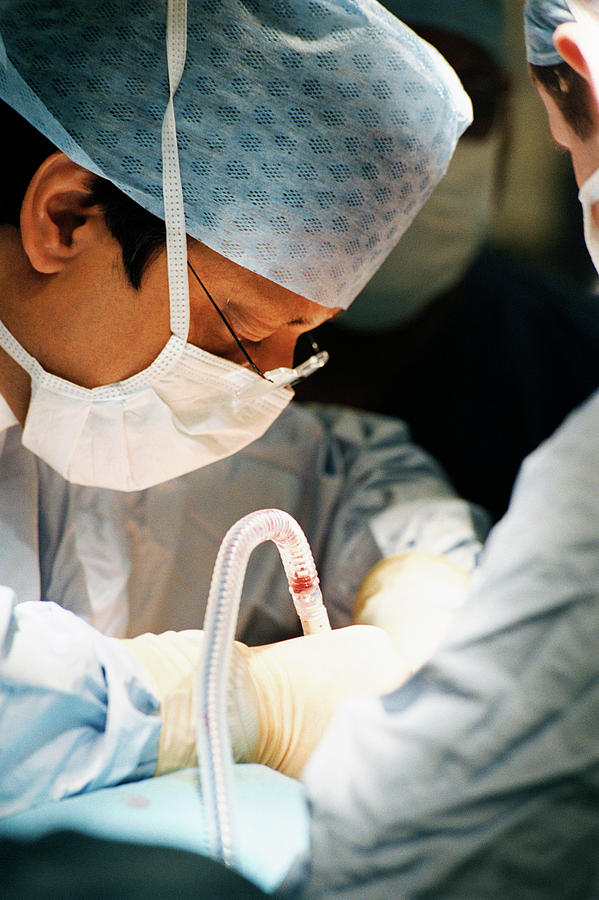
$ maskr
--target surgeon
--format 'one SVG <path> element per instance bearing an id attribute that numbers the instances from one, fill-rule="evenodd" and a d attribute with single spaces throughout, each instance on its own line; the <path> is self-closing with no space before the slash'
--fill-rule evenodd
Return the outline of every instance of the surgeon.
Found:
<path id="1" fill-rule="evenodd" d="M 550 898 L 596 896 L 599 886 L 596 849 L 599 836 L 599 468 L 599 393 L 595 392 L 523 463 L 508 512 L 491 533 L 468 600 L 457 613 L 440 648 L 408 682 L 383 698 L 354 698 L 339 711 L 303 772 L 312 818 L 312 844 L 308 878 L 300 895 L 307 898 L 470 897 Z M 580 194 L 586 242 L 595 267 L 599 269 L 597 230 L 599 223 L 599 3 L 595 0 L 527 0 L 524 10 L 527 58 L 548 115 L 552 137 L 570 154 Z"/>
<path id="2" fill-rule="evenodd" d="M 123 22 L 116 4 L 99 2 L 92 8 L 49 1 L 30 5 L 0 2 L 0 95 L 14 113 L 3 112 L 13 154 L 5 217 L 0 232 L 0 391 L 2 395 L 3 568 L 12 572 L 0 594 L 0 809 L 3 815 L 49 799 L 190 764 L 195 759 L 193 684 L 203 641 L 201 631 L 140 635 L 118 616 L 119 596 L 106 574 L 121 549 L 117 536 L 98 544 L 97 557 L 70 586 L 90 585 L 96 608 L 84 618 L 43 599 L 63 599 L 55 583 L 69 584 L 73 557 L 85 557 L 71 503 L 89 501 L 96 534 L 104 538 L 103 500 L 123 491 L 133 496 L 232 456 L 264 434 L 292 397 L 287 385 L 324 359 L 310 344 L 308 368 L 292 365 L 295 340 L 348 305 L 399 237 L 441 177 L 471 112 L 468 100 L 443 57 L 375 3 L 284 4 L 198 3 L 190 5 L 158 2 L 131 5 Z M 358 627 L 263 648 L 237 644 L 228 700 L 235 753 L 298 775 L 340 697 L 349 690 L 389 688 L 413 668 L 380 629 Z M 85 618 L 92 619 L 118 641 L 101 634 Z M 277 705 L 278 685 L 288 701 Z M 477 543 L 467 523 L 465 540 Z M 446 487 L 441 500 L 456 498 Z"/>

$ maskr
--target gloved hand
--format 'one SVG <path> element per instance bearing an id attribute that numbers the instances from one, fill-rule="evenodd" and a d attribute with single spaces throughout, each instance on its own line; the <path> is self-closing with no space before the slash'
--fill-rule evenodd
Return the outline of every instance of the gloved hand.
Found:
<path id="1" fill-rule="evenodd" d="M 355 625 L 259 647 L 240 647 L 247 661 L 249 675 L 258 701 L 259 740 L 250 761 L 260 762 L 294 777 L 298 777 L 312 752 L 317 745 L 341 701 L 353 694 L 367 692 L 383 694 L 396 688 L 408 675 L 389 637 L 380 629 L 369 626 Z"/>
<path id="2" fill-rule="evenodd" d="M 354 601 L 353 622 L 374 625 L 383 629 L 391 638 L 410 673 L 416 671 L 433 653 L 441 642 L 449 624 L 468 594 L 471 580 L 470 574 L 443 556 L 421 551 L 410 551 L 383 559 L 372 568 L 362 583 Z"/>
<path id="3" fill-rule="evenodd" d="M 132 639 L 114 639 L 131 654 L 146 673 L 160 702 L 162 725 L 159 743 L 157 768 L 155 775 L 196 765 L 196 727 L 195 702 L 197 673 L 201 660 L 205 633 L 199 629 L 178 632 L 171 631 L 160 634 L 147 633 Z M 247 668 L 246 658 L 239 649 L 246 646 L 235 641 L 233 649 L 228 689 L 228 718 L 235 761 L 247 761 L 258 742 L 257 698 Z"/>
<path id="4" fill-rule="evenodd" d="M 239 761 L 264 763 L 296 778 L 322 735 L 340 701 L 353 693 L 367 691 L 383 693 L 396 687 L 406 676 L 389 636 L 379 629 L 363 626 L 349 627 L 258 647 L 249 647 L 239 642 L 234 643 L 228 691 L 228 718 L 234 758 Z M 204 634 L 200 630 L 143 635 L 133 639 L 117 639 L 135 658 L 150 679 L 161 704 L 162 725 L 156 774 L 192 766 L 197 762 L 195 740 L 195 705 L 196 675 L 201 656 Z"/>

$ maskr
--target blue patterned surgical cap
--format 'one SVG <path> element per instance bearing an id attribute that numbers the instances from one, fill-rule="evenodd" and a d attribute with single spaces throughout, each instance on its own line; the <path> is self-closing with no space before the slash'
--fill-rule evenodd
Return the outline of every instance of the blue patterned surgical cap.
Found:
<path id="1" fill-rule="evenodd" d="M 524 20 L 526 55 L 528 62 L 540 66 L 548 66 L 562 63 L 563 59 L 553 45 L 553 35 L 557 27 L 562 23 L 574 21 L 575 17 L 570 10 L 567 0 L 527 0 L 524 9 Z"/>
<path id="2" fill-rule="evenodd" d="M 396 16 L 410 25 L 433 27 L 457 33 L 481 46 L 499 63 L 505 63 L 505 15 L 504 0 L 382 0 L 383 4 Z"/>
<path id="3" fill-rule="evenodd" d="M 189 0 L 185 73 L 174 97 L 187 232 L 231 260 L 323 305 L 347 307 L 402 235 L 445 171 L 458 138 L 470 121 L 471 106 L 454 73 L 440 55 L 373 0 Z M 0 95 L 74 161 L 108 179 L 148 210 L 164 219 L 161 167 L 161 124 L 168 98 L 165 42 L 166 0 L 95 0 L 0 0 Z"/>

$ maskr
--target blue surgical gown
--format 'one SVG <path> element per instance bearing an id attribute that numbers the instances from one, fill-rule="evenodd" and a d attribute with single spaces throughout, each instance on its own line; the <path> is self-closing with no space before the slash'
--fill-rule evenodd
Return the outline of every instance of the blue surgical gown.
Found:
<path id="1" fill-rule="evenodd" d="M 3 587 L 0 591 L 0 815 L 7 815 L 44 801 L 119 782 L 152 775 L 156 767 L 160 722 L 158 700 L 129 655 L 118 643 L 103 635 L 73 614 L 52 603 L 28 601 L 18 604 L 11 589 Z"/>
<path id="2" fill-rule="evenodd" d="M 507 515 L 493 530 L 485 546 L 471 597 L 459 612 L 442 647 L 414 677 L 394 693 L 382 698 L 363 696 L 342 707 L 303 773 L 311 809 L 312 841 L 311 870 L 301 896 L 309 898 L 509 898 L 599 897 L 599 514 L 599 396 L 598 392 L 524 462 Z"/>
<path id="3" fill-rule="evenodd" d="M 232 457 L 146 491 L 127 494 L 70 485 L 21 448 L 18 428 L 9 432 L 0 467 L 6 462 L 18 473 L 5 493 L 0 485 L 0 537 L 11 552 L 0 557 L 0 582 L 16 588 L 19 599 L 50 599 L 77 613 L 104 633 L 125 637 L 148 631 L 201 627 L 215 558 L 226 530 L 249 511 L 265 507 L 280 507 L 295 517 L 306 534 L 316 561 L 332 625 L 348 625 L 355 589 L 371 566 L 382 557 L 416 547 L 443 554 L 472 570 L 488 522 L 479 510 L 457 498 L 440 468 L 412 442 L 403 423 L 375 415 L 325 407 L 310 411 L 293 404 L 261 439 Z M 275 545 L 267 543 L 252 553 L 244 585 L 237 636 L 248 643 L 262 643 L 301 633 Z"/>
<path id="4" fill-rule="evenodd" d="M 261 440 L 231 458 L 147 491 L 129 494 L 70 485 L 22 447 L 18 425 L 5 430 L 0 465 L 0 583 L 7 586 L 0 594 L 0 816 L 57 797 L 153 773 L 160 725 L 157 700 L 125 653 L 109 637 L 201 626 L 214 560 L 226 529 L 249 511 L 271 505 L 285 509 L 298 519 L 312 546 L 333 626 L 350 622 L 353 592 L 370 567 L 382 556 L 416 547 L 444 554 L 468 568 L 473 568 L 487 523 L 481 511 L 458 499 L 438 466 L 412 443 L 404 424 L 378 416 L 325 408 L 308 410 L 293 404 Z M 237 635 L 249 644 L 277 640 L 300 632 L 277 551 L 271 543 L 255 550 L 247 570 Z"/>

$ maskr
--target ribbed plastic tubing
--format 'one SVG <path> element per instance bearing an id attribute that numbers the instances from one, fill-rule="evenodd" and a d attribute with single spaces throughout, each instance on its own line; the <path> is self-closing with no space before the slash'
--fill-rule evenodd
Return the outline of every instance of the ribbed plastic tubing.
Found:
<path id="1" fill-rule="evenodd" d="M 235 866 L 235 833 L 232 783 L 234 765 L 227 720 L 227 685 L 243 584 L 250 555 L 258 545 L 270 540 L 277 546 L 287 578 L 290 592 L 305 635 L 331 629 L 323 602 L 318 576 L 309 544 L 301 528 L 292 516 L 280 509 L 263 509 L 251 513 L 237 521 L 229 530 L 221 543 L 213 571 L 204 624 L 205 639 L 203 659 L 198 671 L 197 710 L 197 746 L 210 854 L 228 866 Z"/>

